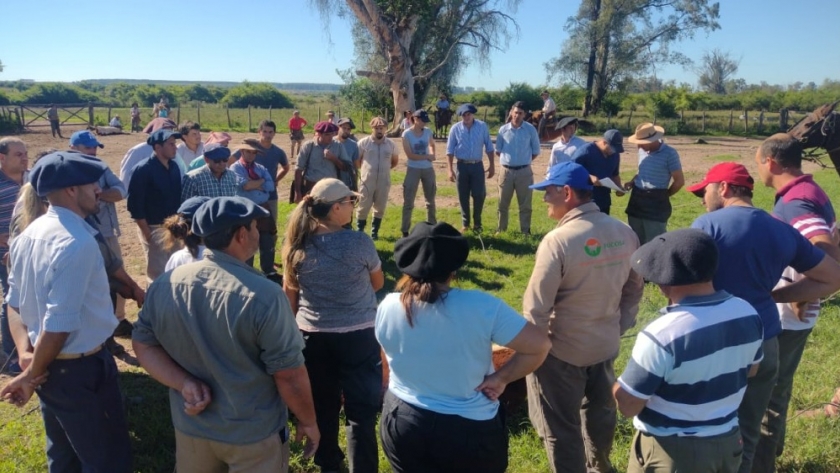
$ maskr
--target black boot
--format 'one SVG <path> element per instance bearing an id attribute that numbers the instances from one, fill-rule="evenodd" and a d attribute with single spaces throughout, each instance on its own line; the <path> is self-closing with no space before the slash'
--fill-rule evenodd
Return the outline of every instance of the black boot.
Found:
<path id="1" fill-rule="evenodd" d="M 371 236 L 373 240 L 377 240 L 378 238 L 378 234 L 380 227 L 382 219 L 374 217 L 373 221 L 372 222 L 372 231 Z"/>
<path id="2" fill-rule="evenodd" d="M 357 230 L 363 232 L 364 232 L 366 224 L 366 220 L 361 220 L 361 219 L 357 221 Z"/>

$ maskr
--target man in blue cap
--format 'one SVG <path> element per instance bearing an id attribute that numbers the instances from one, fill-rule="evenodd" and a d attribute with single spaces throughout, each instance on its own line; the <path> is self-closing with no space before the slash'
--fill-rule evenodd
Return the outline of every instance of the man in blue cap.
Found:
<path id="1" fill-rule="evenodd" d="M 212 198 L 236 195 L 237 187 L 236 175 L 228 167 L 228 162 L 231 156 L 230 149 L 215 143 L 207 146 L 202 157 L 204 165 L 187 173 L 183 180 L 181 197 L 182 201 L 198 196 L 204 196 Z"/>
<path id="2" fill-rule="evenodd" d="M 616 408 L 612 393 L 615 376 L 612 363 L 619 351 L 620 335 L 634 324 L 643 290 L 643 279 L 631 269 L 630 255 L 639 247 L 638 238 L 629 226 L 601 212 L 592 200 L 593 187 L 588 171 L 577 163 L 565 162 L 552 167 L 546 180 L 531 187 L 544 192 L 549 217 L 558 221 L 558 226 L 544 237 L 537 250 L 534 269 L 523 298 L 524 316 L 548 333 L 552 348 L 543 365 L 527 377 L 530 418 L 546 449 L 552 471 L 579 473 L 592 472 L 607 473 L 613 470 L 609 460 L 616 424 Z"/>
<path id="3" fill-rule="evenodd" d="M 182 265 L 163 275 L 151 285 L 133 334 L 133 345 L 141 365 L 157 380 L 168 387 L 176 439 L 176 462 L 180 473 L 216 471 L 288 471 L 289 445 L 288 408 L 297 419 L 297 441 L 306 438 L 304 457 L 311 457 L 319 445 L 320 435 L 316 422 L 309 380 L 302 352 L 304 343 L 288 301 L 280 286 L 266 278 L 246 263 L 259 249 L 258 219 L 267 217 L 270 213 L 244 197 L 221 197 L 204 202 L 192 218 L 192 232 L 203 238 L 206 248 L 203 260 Z"/>
<path id="4" fill-rule="evenodd" d="M 458 107 L 457 113 L 462 120 L 452 126 L 449 133 L 446 150 L 448 165 L 448 173 L 450 182 L 456 182 L 462 222 L 462 234 L 471 227 L 470 196 L 473 200 L 473 207 L 472 216 L 473 230 L 478 233 L 482 231 L 482 215 L 483 207 L 486 196 L 486 179 L 492 178 L 495 174 L 493 146 L 486 123 L 473 117 L 477 110 L 474 105 L 467 103 Z M 488 164 L 485 171 L 482 152 L 487 156 Z M 453 163 L 458 167 L 453 169 Z"/>
<path id="5" fill-rule="evenodd" d="M 153 148 L 145 141 L 134 146 L 128 150 L 122 159 L 120 165 L 120 178 L 128 190 L 130 183 L 135 167 L 153 154 Z M 146 126 L 151 128 L 148 132 L 153 133 L 161 129 L 172 130 L 178 127 L 175 122 L 167 118 L 165 119 L 154 119 Z"/>
<path id="6" fill-rule="evenodd" d="M 10 252 L 10 289 L 7 299 L 10 311 L 10 321 L 23 372 L 0 391 L 2 398 L 20 407 L 26 404 L 37 386 L 46 433 L 49 472 L 87 471 L 130 472 L 132 468 L 131 446 L 117 379 L 118 371 L 112 356 L 101 347 L 117 325 L 109 296 L 108 280 L 93 228 L 85 222 L 85 218 L 98 212 L 99 180 L 106 170 L 105 164 L 71 152 L 56 152 L 43 157 L 31 171 L 30 181 L 39 196 L 46 197 L 50 204 L 47 213 L 36 220 L 13 241 Z"/>
<path id="7" fill-rule="evenodd" d="M 163 272 L 171 252 L 165 249 L 162 240 L 164 232 L 161 225 L 166 218 L 176 213 L 181 202 L 182 176 L 180 168 L 174 162 L 177 151 L 177 140 L 181 137 L 180 133 L 165 129 L 161 129 L 150 134 L 147 142 L 153 149 L 153 155 L 135 167 L 129 189 L 127 208 L 138 227 L 139 235 L 146 257 L 146 273 L 149 283 Z"/>
<path id="8" fill-rule="evenodd" d="M 571 160 L 583 166 L 589 172 L 591 182 L 595 187 L 593 191 L 593 200 L 602 212 L 609 214 L 611 205 L 610 188 L 602 186 L 601 179 L 610 178 L 618 188 L 623 188 L 619 174 L 620 154 L 624 152 L 623 143 L 623 137 L 618 130 L 612 129 L 606 131 L 602 138 L 582 146 L 575 151 Z M 624 196 L 623 192 L 617 192 L 616 196 Z"/>
<path id="9" fill-rule="evenodd" d="M 99 198 L 99 211 L 96 215 L 97 227 L 109 248 L 114 255 L 121 256 L 121 250 L 119 239 L 121 233 L 115 203 L 124 199 L 127 195 L 127 190 L 123 183 L 110 169 L 107 169 L 98 182 L 101 190 Z M 93 133 L 87 130 L 80 130 L 72 134 L 69 143 L 70 149 L 86 155 L 96 157 L 98 150 L 105 147 Z M 115 301 L 115 313 L 120 322 L 115 332 L 115 336 L 130 336 L 131 330 L 131 323 L 125 319 L 125 298 L 118 294 L 113 294 Z"/>

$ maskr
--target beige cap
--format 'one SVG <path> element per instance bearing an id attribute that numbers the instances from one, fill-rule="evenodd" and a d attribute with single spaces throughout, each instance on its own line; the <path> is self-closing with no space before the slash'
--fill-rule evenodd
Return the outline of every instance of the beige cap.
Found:
<path id="1" fill-rule="evenodd" d="M 385 120 L 381 117 L 378 116 L 373 118 L 370 122 L 370 126 L 373 127 L 383 126 L 387 126 Z"/>
<path id="2" fill-rule="evenodd" d="M 324 202 L 336 202 L 346 197 L 351 196 L 359 197 L 362 195 L 351 190 L 341 181 L 335 178 L 325 178 L 318 181 L 313 187 L 310 192 L 310 195 L 314 200 Z"/>

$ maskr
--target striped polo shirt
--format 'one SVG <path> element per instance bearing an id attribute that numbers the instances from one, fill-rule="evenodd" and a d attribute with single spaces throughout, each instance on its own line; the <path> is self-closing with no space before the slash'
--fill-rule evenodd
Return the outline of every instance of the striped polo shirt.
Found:
<path id="1" fill-rule="evenodd" d="M 642 189 L 668 189 L 670 184 L 671 176 L 673 172 L 681 170 L 681 164 L 679 156 L 676 150 L 672 147 L 664 143 L 661 143 L 659 149 L 650 154 L 639 148 L 639 170 L 634 182 L 635 187 Z"/>
<path id="2" fill-rule="evenodd" d="M 737 412 L 745 391 L 750 366 L 762 360 L 763 325 L 756 311 L 749 303 L 722 290 L 712 295 L 700 297 L 689 297 L 677 304 L 663 309 L 664 314 L 639 333 L 629 363 L 617 382 L 634 397 L 647 400 L 647 404 L 634 419 L 634 425 L 638 430 L 657 436 L 690 436 L 705 437 L 726 433 L 738 425 Z"/>
<path id="3" fill-rule="evenodd" d="M 4 172 L 0 171 L 0 234 L 8 235 L 9 233 L 13 210 L 18 197 L 19 192 L 21 188 L 21 184 L 8 177 Z M 0 245 L 0 258 L 4 257 L 8 252 L 8 247 Z M 25 173 L 23 178 L 25 183 L 27 179 L 27 174 Z"/>

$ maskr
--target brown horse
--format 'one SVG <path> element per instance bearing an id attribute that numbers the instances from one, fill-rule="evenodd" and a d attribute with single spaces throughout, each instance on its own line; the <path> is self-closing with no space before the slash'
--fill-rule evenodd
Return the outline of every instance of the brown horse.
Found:
<path id="1" fill-rule="evenodd" d="M 450 109 L 436 109 L 434 113 L 435 127 L 434 138 L 438 139 L 447 138 L 448 134 L 448 128 L 451 124 L 451 119 L 454 112 Z"/>
<path id="2" fill-rule="evenodd" d="M 541 142 L 555 141 L 562 133 L 556 126 L 566 115 L 555 115 L 555 117 L 548 122 L 541 136 L 539 137 Z M 533 111 L 528 114 L 525 120 L 539 130 L 539 123 L 542 117 L 543 113 L 542 111 Z M 590 133 L 596 131 L 596 126 L 590 121 L 583 119 L 578 119 L 578 128 Z"/>
<path id="3" fill-rule="evenodd" d="M 789 134 L 800 140 L 805 149 L 821 148 L 827 152 L 835 170 L 840 174 L 840 113 L 834 110 L 840 101 L 830 104 L 826 104 L 818 108 L 796 123 L 788 130 Z M 817 156 L 811 156 L 810 159 L 825 167 Z"/>

